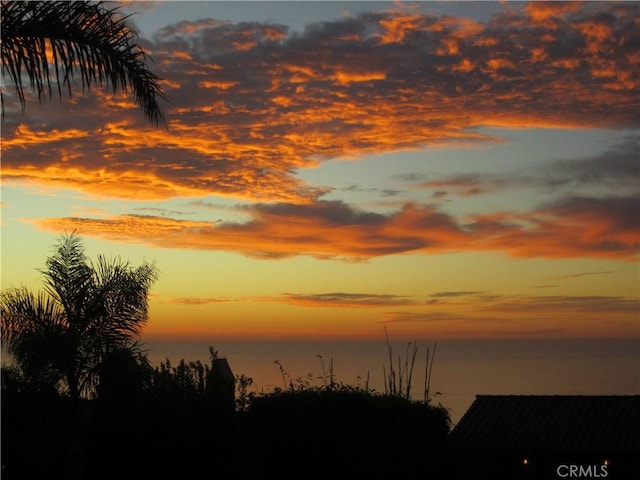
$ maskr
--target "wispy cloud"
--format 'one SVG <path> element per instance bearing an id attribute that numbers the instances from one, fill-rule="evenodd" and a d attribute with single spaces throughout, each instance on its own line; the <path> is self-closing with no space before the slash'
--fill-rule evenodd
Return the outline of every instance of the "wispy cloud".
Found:
<path id="1" fill-rule="evenodd" d="M 603 152 L 586 158 L 563 160 L 555 162 L 551 168 L 551 174 L 555 177 L 553 181 L 557 183 L 562 181 L 571 182 L 577 185 L 584 185 L 593 184 L 614 186 L 618 189 L 632 187 L 637 191 L 640 168 L 638 161 L 638 156 L 640 152 L 640 137 L 636 135 L 630 135 L 618 143 L 609 145 Z"/>
<path id="2" fill-rule="evenodd" d="M 584 272 L 572 274 L 564 275 L 560 276 L 550 277 L 551 280 L 555 280 L 570 279 L 584 277 L 588 276 L 612 274 L 616 272 L 610 271 L 597 271 L 595 272 Z"/>
<path id="3" fill-rule="evenodd" d="M 546 313 L 560 315 L 578 314 L 583 315 L 594 315 L 602 320 L 602 313 L 632 315 L 636 315 L 640 306 L 640 301 L 637 299 L 613 296 L 573 296 L 560 295 L 556 296 L 522 296 L 510 298 L 508 297 L 500 298 L 479 307 L 480 311 L 523 315 L 540 317 L 540 315 Z"/>
<path id="4" fill-rule="evenodd" d="M 170 210 L 165 208 L 155 207 L 137 207 L 132 210 L 136 212 L 147 212 L 150 214 L 155 214 L 160 216 L 167 217 L 171 216 L 171 217 L 188 215 L 193 212 L 184 211 Z"/>
<path id="5" fill-rule="evenodd" d="M 474 296 L 481 295 L 487 292 L 481 291 L 444 291 L 442 292 L 437 292 L 430 295 L 431 297 L 436 298 L 450 298 L 461 297 Z"/>
<path id="6" fill-rule="evenodd" d="M 559 160 L 546 163 L 543 169 L 524 171 L 514 174 L 510 172 L 502 174 L 472 173 L 456 174 L 452 176 L 426 179 L 424 174 L 405 174 L 398 177 L 402 181 L 414 184 L 421 188 L 433 190 L 436 197 L 451 194 L 462 196 L 472 196 L 525 188 L 539 189 L 544 191 L 595 186 L 605 191 L 637 193 L 640 170 L 638 159 L 640 152 L 640 139 L 636 135 L 627 137 L 618 143 L 610 145 L 601 152 L 584 158 Z"/>
<path id="7" fill-rule="evenodd" d="M 237 299 L 222 297 L 179 297 L 151 294 L 151 297 L 161 302 L 174 304 L 194 306 L 206 305 L 236 301 Z"/>
<path id="8" fill-rule="evenodd" d="M 428 305 L 421 309 L 407 309 L 386 312 L 380 319 L 382 323 L 405 324 L 422 324 L 421 330 L 429 331 L 436 335 L 478 336 L 490 331 L 493 337 L 530 335 L 539 336 L 548 335 L 578 337 L 582 335 L 590 336 L 595 332 L 601 335 L 620 335 L 637 325 L 637 313 L 640 306 L 638 299 L 615 296 L 601 296 L 539 295 L 535 296 L 519 295 L 490 295 L 480 295 L 460 296 L 454 305 L 445 302 Z"/>
<path id="9" fill-rule="evenodd" d="M 334 292 L 332 293 L 310 294 L 299 294 L 285 293 L 284 296 L 287 302 L 298 305 L 314 307 L 364 308 L 397 306 L 404 305 L 415 305 L 420 303 L 414 299 L 404 296 L 389 294 L 346 293 L 342 292 Z"/>
<path id="10" fill-rule="evenodd" d="M 475 298 L 488 295 L 488 293 L 481 291 L 448 291 L 444 292 L 436 292 L 430 295 L 429 296 L 425 303 L 429 305 L 436 305 L 441 306 L 447 304 L 463 304 L 468 302 L 469 297 Z"/>
<path id="11" fill-rule="evenodd" d="M 458 304 L 463 303 L 470 307 L 467 312 L 457 309 L 455 314 L 446 310 L 447 305 L 427 306 L 423 311 L 391 312 L 386 314 L 387 319 L 395 321 L 442 321 L 446 320 L 500 318 L 510 317 L 516 320 L 524 318 L 540 318 L 544 314 L 559 318 L 568 315 L 593 315 L 597 318 L 602 319 L 602 313 L 608 313 L 614 315 L 624 315 L 630 318 L 637 313 L 640 303 L 638 299 L 614 296 L 595 296 L 547 295 L 530 296 L 524 295 L 481 295 L 467 297 Z"/>

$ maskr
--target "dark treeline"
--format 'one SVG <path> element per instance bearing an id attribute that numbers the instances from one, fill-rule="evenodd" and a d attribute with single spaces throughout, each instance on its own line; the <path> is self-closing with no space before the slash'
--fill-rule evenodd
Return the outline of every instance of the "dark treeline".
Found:
<path id="1" fill-rule="evenodd" d="M 143 355 L 115 354 L 102 368 L 93 398 L 73 398 L 63 392 L 28 382 L 17 367 L 2 366 L 2 476 L 3 480 L 54 478 L 84 479 L 143 478 L 234 478 L 245 479 L 296 478 L 378 478 L 383 479 L 442 478 L 444 443 L 451 427 L 447 409 L 421 401 L 412 401 L 399 394 L 384 394 L 334 381 L 334 376 L 320 378 L 319 387 L 311 379 L 290 381 L 286 387 L 260 393 L 250 392 L 251 379 L 243 375 L 230 376 L 229 364 L 211 349 L 209 363 L 182 361 L 173 366 L 168 360 L 152 368 Z"/>

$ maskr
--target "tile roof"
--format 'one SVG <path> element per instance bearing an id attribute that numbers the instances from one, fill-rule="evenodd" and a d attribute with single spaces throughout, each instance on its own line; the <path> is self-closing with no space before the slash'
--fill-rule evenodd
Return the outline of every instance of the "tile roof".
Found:
<path id="1" fill-rule="evenodd" d="M 562 396 L 550 395 L 477 395 L 475 400 L 449 436 L 449 445 L 455 448 L 518 451 L 591 452 L 640 452 L 640 395 L 601 396 L 577 395 Z"/>

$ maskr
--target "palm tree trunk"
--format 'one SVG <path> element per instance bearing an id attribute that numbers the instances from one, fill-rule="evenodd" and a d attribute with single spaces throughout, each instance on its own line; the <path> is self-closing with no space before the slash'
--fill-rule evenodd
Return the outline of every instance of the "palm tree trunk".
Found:
<path id="1" fill-rule="evenodd" d="M 66 377 L 69 391 L 69 396 L 75 400 L 78 400 L 80 397 L 79 383 L 79 379 L 77 374 L 77 370 L 75 366 L 68 369 L 66 373 Z"/>

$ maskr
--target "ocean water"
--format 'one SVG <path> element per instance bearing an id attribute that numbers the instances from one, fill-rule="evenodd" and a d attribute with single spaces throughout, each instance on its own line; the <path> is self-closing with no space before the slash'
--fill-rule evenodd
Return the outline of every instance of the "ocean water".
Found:
<path id="1" fill-rule="evenodd" d="M 411 395 L 414 400 L 424 399 L 427 353 L 433 356 L 430 390 L 434 403 L 439 403 L 448 409 L 455 425 L 479 394 L 600 395 L 640 394 L 640 338 L 625 339 L 551 340 L 493 340 L 416 342 L 417 352 L 412 372 Z M 253 390 L 259 392 L 301 381 L 321 386 L 332 370 L 335 381 L 347 384 L 365 386 L 380 392 L 385 391 L 385 380 L 390 371 L 387 345 L 386 341 L 302 342 L 174 342 L 144 341 L 149 360 L 155 365 L 168 358 L 174 365 L 181 360 L 208 362 L 210 345 L 228 360 L 235 375 L 243 374 L 254 379 Z M 400 372 L 406 362 L 411 363 L 414 345 L 407 342 L 392 342 L 393 371 Z"/>

